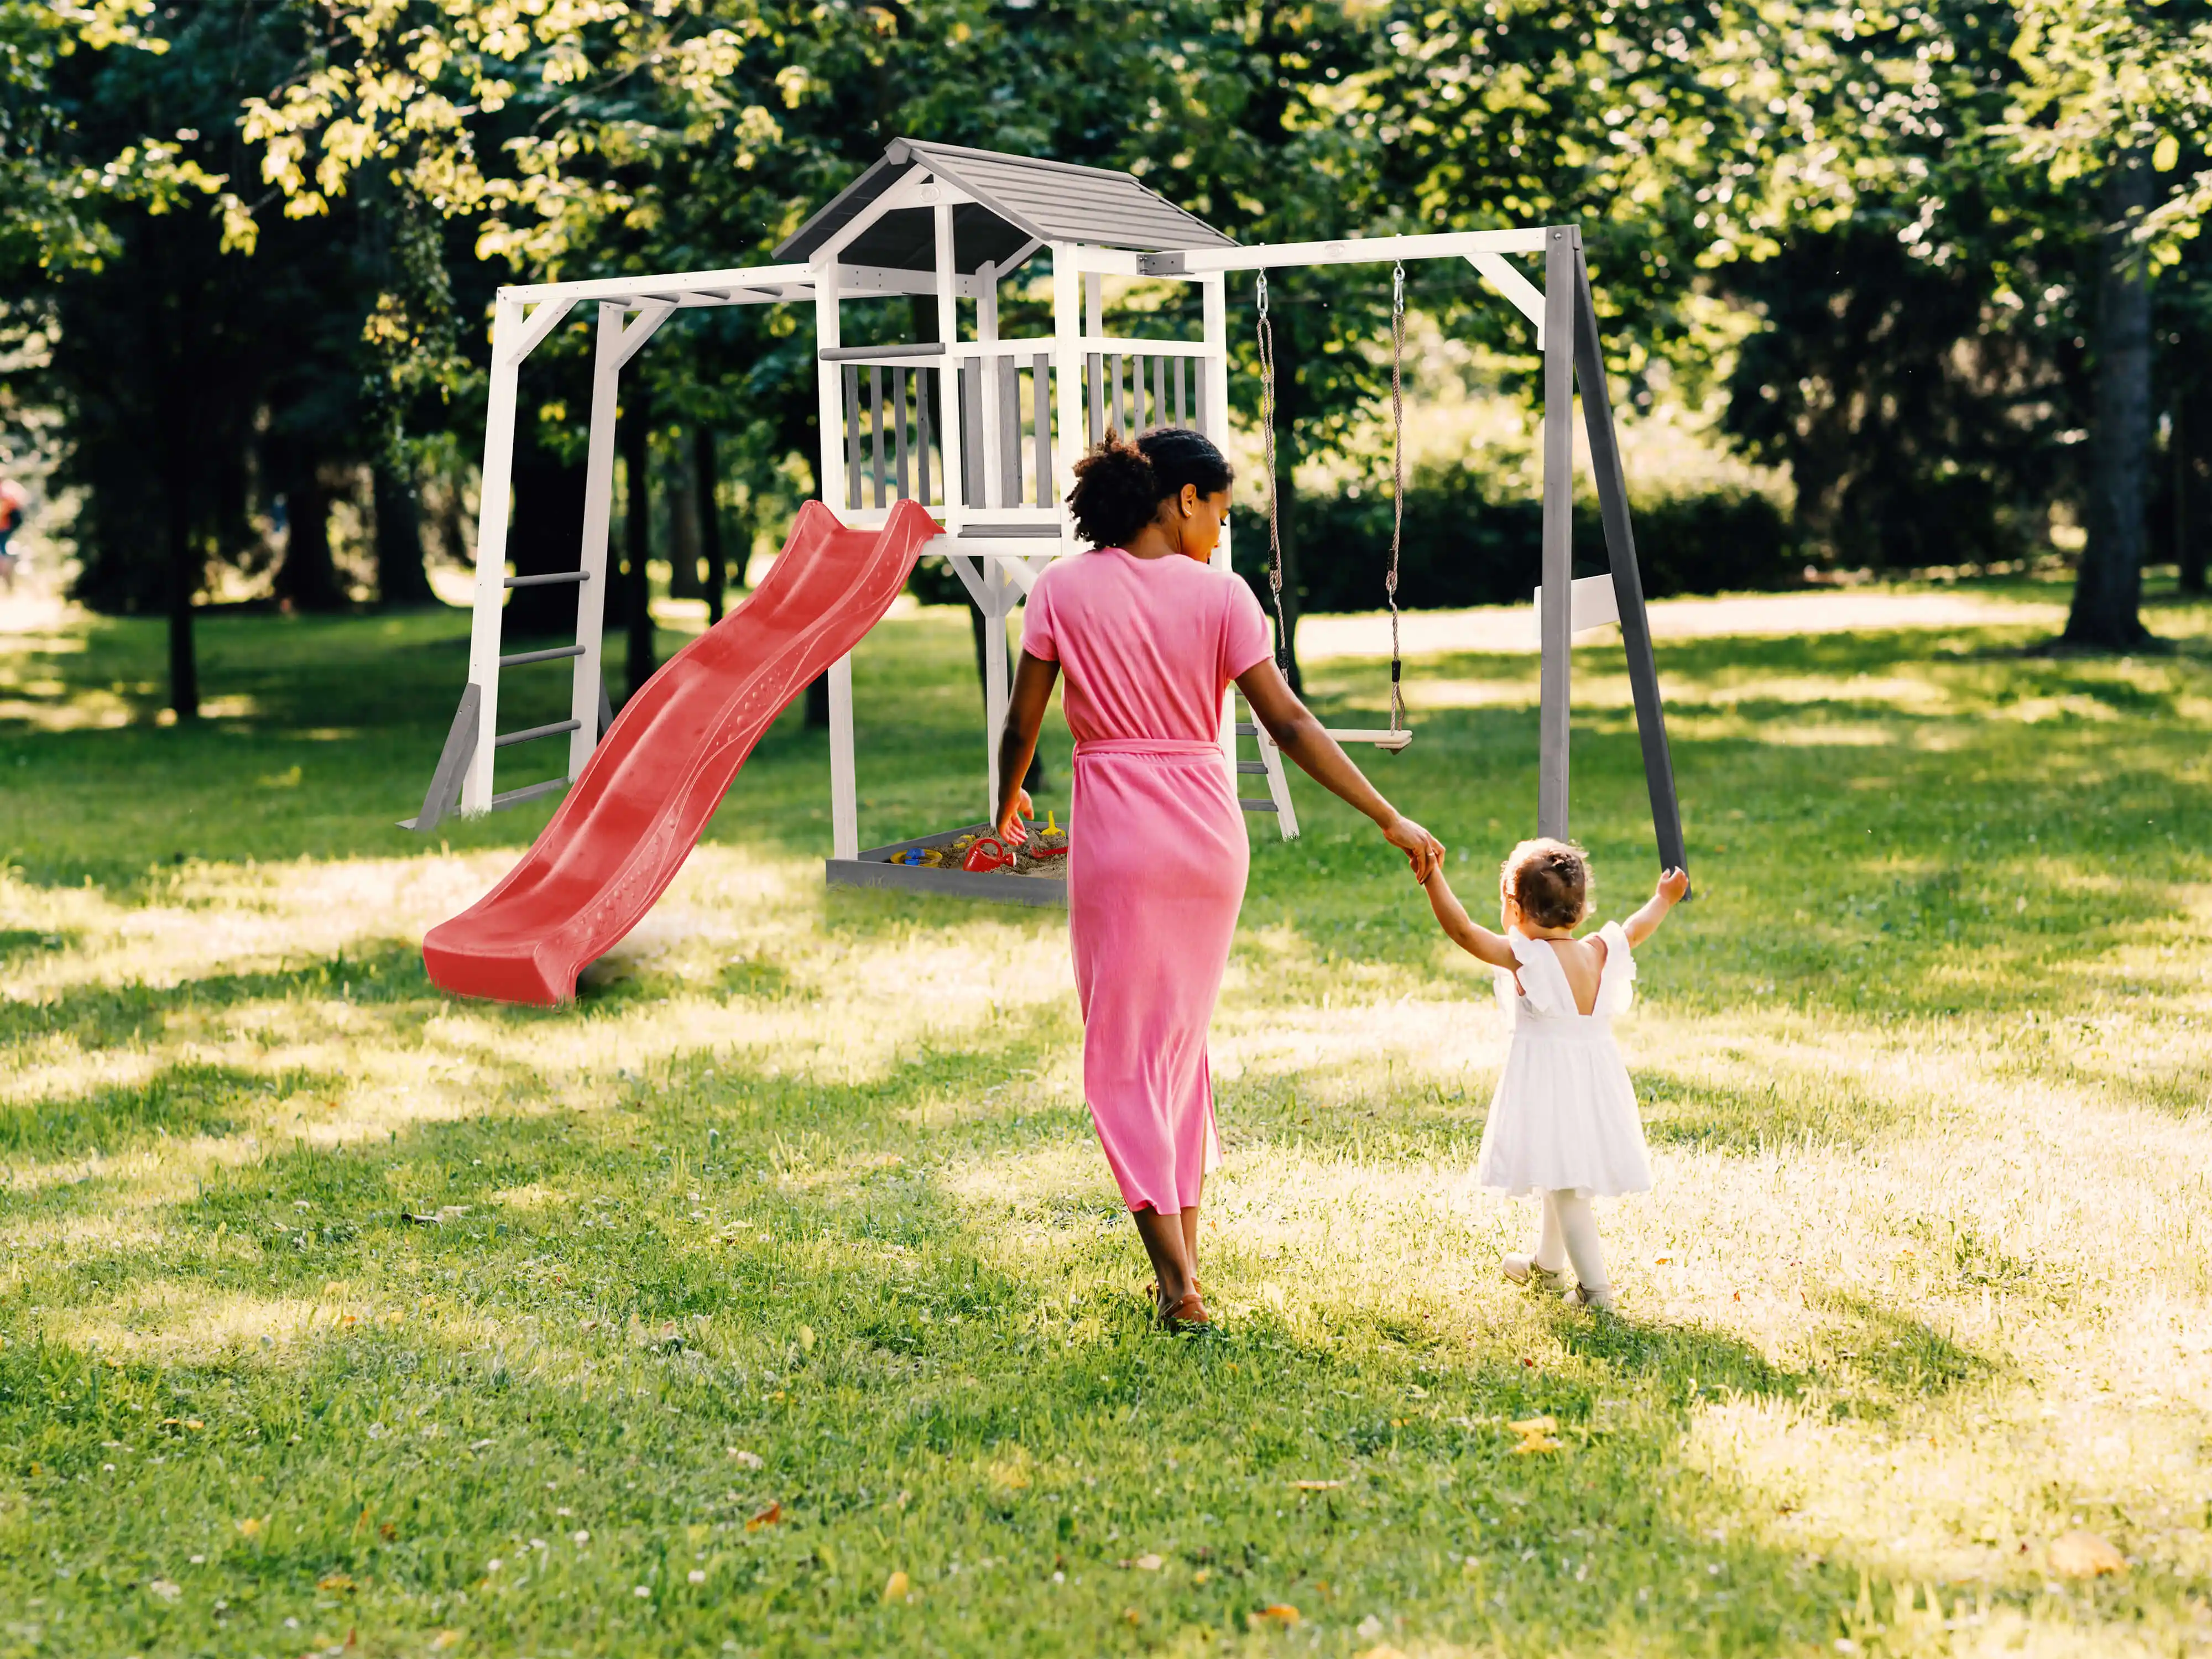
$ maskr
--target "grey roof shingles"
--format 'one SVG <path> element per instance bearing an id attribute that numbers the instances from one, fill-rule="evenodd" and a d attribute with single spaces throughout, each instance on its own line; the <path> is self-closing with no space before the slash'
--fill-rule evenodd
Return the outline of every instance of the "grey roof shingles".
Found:
<path id="1" fill-rule="evenodd" d="M 1122 172 L 900 138 L 888 146 L 884 156 L 780 246 L 774 256 L 779 263 L 805 262 L 835 234 L 861 216 L 887 191 L 915 167 L 924 167 L 976 199 L 955 210 L 956 265 L 963 273 L 1012 257 L 1031 240 L 1062 240 L 1149 252 L 1232 246 L 1231 240 Z M 932 269 L 935 258 L 931 215 L 924 209 L 888 212 L 849 242 L 841 256 L 844 263 L 909 270 Z"/>

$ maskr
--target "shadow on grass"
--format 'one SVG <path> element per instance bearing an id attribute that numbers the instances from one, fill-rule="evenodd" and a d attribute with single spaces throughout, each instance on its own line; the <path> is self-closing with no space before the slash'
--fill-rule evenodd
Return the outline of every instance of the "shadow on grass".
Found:
<path id="1" fill-rule="evenodd" d="M 247 1003 L 295 999 L 340 997 L 360 1005 L 390 1005 L 442 997 L 423 969 L 419 945 L 404 940 L 367 941 L 337 955 L 298 967 L 205 975 L 163 988 L 134 981 L 118 985 L 88 982 L 70 986 L 44 1002 L 0 999 L 0 1042 L 21 1042 L 46 1036 L 64 1037 L 82 1049 L 95 1050 L 159 1038 L 172 1018 L 203 1011 L 221 1011 Z"/>
<path id="2" fill-rule="evenodd" d="M 331 1087 L 337 1079 L 302 1069 L 271 1075 L 223 1065 L 187 1062 L 163 1066 L 143 1083 L 107 1086 L 82 1096 L 0 1106 L 0 1157 L 39 1160 L 118 1152 L 161 1138 L 229 1134 L 264 1117 L 271 1103 L 297 1091 Z"/>

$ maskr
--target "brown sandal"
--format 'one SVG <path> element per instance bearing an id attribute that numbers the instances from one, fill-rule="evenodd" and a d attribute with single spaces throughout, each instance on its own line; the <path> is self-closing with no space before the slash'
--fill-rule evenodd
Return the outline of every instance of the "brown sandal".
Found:
<path id="1" fill-rule="evenodd" d="M 1212 1322 L 1198 1291 L 1194 1288 L 1182 1297 L 1171 1308 L 1161 1307 L 1158 1316 L 1163 1328 L 1171 1333 L 1212 1329 Z"/>

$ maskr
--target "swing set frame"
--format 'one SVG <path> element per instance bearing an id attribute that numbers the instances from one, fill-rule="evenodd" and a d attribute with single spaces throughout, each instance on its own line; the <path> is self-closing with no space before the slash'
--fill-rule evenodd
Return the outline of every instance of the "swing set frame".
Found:
<path id="1" fill-rule="evenodd" d="M 693 308 L 768 303 L 812 310 L 822 437 L 817 467 L 823 502 L 850 529 L 880 526 L 901 501 L 920 501 L 945 527 L 922 551 L 945 556 L 987 617 L 984 803 L 995 802 L 998 739 L 1007 704 L 1006 622 L 1051 559 L 1084 551 L 1066 501 L 1077 460 L 1105 429 L 1175 422 L 1228 437 L 1226 283 L 1231 272 L 1436 258 L 1465 260 L 1534 325 L 1544 361 L 1540 832 L 1568 835 L 1570 646 L 1579 616 L 1620 621 L 1662 866 L 1685 864 L 1680 814 L 1580 231 L 1569 225 L 1242 247 L 1126 173 L 899 138 L 880 160 L 785 241 L 769 266 L 505 287 L 497 296 L 468 681 L 420 815 L 407 826 L 428 834 L 450 812 L 474 816 L 560 792 L 579 775 L 608 726 L 600 653 L 620 374 L 668 319 Z M 596 312 L 597 344 L 579 568 L 543 575 L 509 574 L 506 555 L 512 453 L 522 363 L 580 304 Z M 860 848 L 850 655 L 830 669 L 830 881 L 943 888 L 949 872 L 893 866 L 902 844 Z M 1608 579 L 1571 580 L 1571 408 L 1579 381 L 1611 568 Z M 553 581 L 577 586 L 575 645 L 502 653 L 503 602 L 509 589 Z M 1109 331 L 1102 283 L 1108 277 L 1181 280 L 1200 291 L 1198 337 L 1164 337 L 1144 313 Z M 1275 816 L 1285 839 L 1298 833 L 1279 752 L 1224 694 L 1219 734 L 1227 777 L 1265 773 L 1269 795 L 1241 804 Z M 502 672 L 556 664 L 572 675 L 571 719 L 510 733 L 495 727 Z M 1011 340 L 999 331 L 1000 286 L 1041 252 L 1052 258 L 1050 334 Z M 517 788 L 495 788 L 495 753 L 553 736 L 567 738 L 563 775 Z M 891 339 L 886 302 L 905 315 L 914 297 L 934 299 L 934 338 Z M 969 894 L 1036 904 L 1051 884 L 999 880 Z M 845 344 L 845 313 L 855 305 L 870 343 Z M 1542 255 L 1541 289 L 1513 260 Z M 1213 562 L 1229 569 L 1231 538 L 1224 532 Z M 1257 741 L 1260 761 L 1237 758 L 1244 738 Z"/>

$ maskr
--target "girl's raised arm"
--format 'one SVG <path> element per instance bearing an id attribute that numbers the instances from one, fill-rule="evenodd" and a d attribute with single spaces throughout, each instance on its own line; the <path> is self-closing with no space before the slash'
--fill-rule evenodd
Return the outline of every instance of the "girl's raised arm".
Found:
<path id="1" fill-rule="evenodd" d="M 1677 868 L 1665 871 L 1656 884 L 1652 897 L 1624 923 L 1624 932 L 1632 948 L 1640 947 L 1656 931 L 1674 903 L 1688 890 L 1689 880 L 1686 871 Z"/>
<path id="2" fill-rule="evenodd" d="M 1464 950 L 1491 966 L 1511 969 L 1517 962 L 1505 937 L 1473 921 L 1451 889 L 1439 864 L 1430 872 L 1424 884 L 1437 918 L 1449 938 Z"/>

